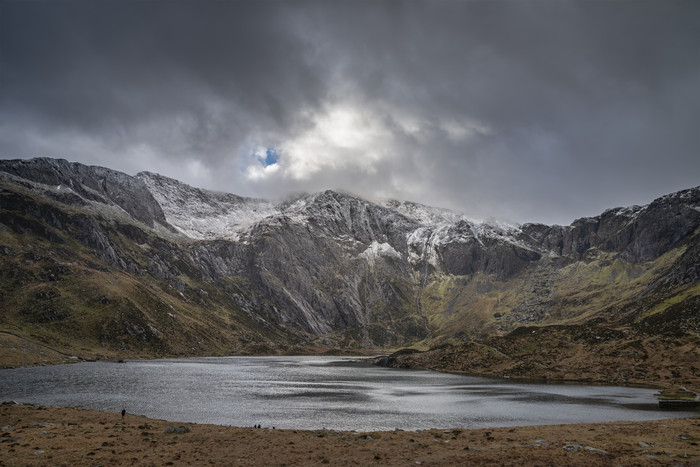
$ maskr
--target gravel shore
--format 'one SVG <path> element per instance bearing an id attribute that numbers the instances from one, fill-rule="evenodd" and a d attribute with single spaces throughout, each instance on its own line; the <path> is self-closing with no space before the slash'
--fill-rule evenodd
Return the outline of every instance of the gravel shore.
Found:
<path id="1" fill-rule="evenodd" d="M 1 405 L 0 410 L 0 466 L 89 465 L 266 465 L 344 465 L 574 465 L 578 466 L 637 465 L 700 465 L 700 418 L 673 419 L 650 422 L 626 422 L 477 429 L 439 429 L 419 431 L 339 432 L 331 430 L 281 430 L 265 427 L 259 429 L 171 422 L 127 414 L 123 421 L 120 414 L 79 409 L 21 405 Z"/>

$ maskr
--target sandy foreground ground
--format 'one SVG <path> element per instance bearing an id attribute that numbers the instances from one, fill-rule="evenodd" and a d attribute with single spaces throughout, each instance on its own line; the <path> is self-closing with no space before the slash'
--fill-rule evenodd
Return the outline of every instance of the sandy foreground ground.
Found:
<path id="1" fill-rule="evenodd" d="M 634 465 L 677 465 L 700 466 L 700 418 L 674 419 L 650 422 L 629 422 L 505 428 L 370 432 L 350 432 L 260 429 L 171 422 L 127 414 L 123 422 L 120 414 L 77 409 L 22 405 L 1 405 L 0 410 L 0 466 L 149 465 L 304 465 L 566 465 L 585 466 Z"/>

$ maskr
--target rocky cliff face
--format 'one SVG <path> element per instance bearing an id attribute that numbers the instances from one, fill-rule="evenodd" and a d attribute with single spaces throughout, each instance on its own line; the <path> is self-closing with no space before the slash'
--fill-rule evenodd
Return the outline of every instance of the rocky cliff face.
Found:
<path id="1" fill-rule="evenodd" d="M 633 319 L 678 296 L 687 301 L 700 294 L 697 275 L 698 228 L 700 224 L 700 187 L 662 197 L 647 206 L 611 209 L 594 218 L 579 219 L 569 226 L 479 224 L 450 211 L 397 201 L 374 203 L 349 194 L 330 191 L 301 196 L 279 203 L 198 189 L 156 174 L 141 173 L 133 177 L 112 170 L 51 159 L 36 159 L 28 161 L 0 161 L 0 250 L 4 252 L 0 300 L 4 311 L 0 324 L 7 329 L 65 340 L 84 330 L 76 309 L 92 320 L 88 338 L 107 347 L 158 348 L 165 352 L 240 352 L 262 343 L 267 349 L 316 344 L 351 347 L 400 346 L 424 340 L 433 343 L 503 333 L 526 323 L 542 324 L 590 319 Z"/>
<path id="2" fill-rule="evenodd" d="M 90 201 L 122 208 L 128 215 L 150 227 L 155 227 L 156 222 L 168 228 L 162 209 L 144 183 L 139 179 L 107 168 L 86 166 L 60 159 L 39 158 L 28 160 L 0 160 L 0 171 L 14 175 L 19 179 L 38 183 L 51 188 L 44 191 L 45 195 L 66 204 L 83 204 Z"/>
<path id="3" fill-rule="evenodd" d="M 578 219 L 567 227 L 527 224 L 522 227 L 521 239 L 529 244 L 535 244 L 560 256 L 565 256 L 575 259 L 580 259 L 593 248 L 605 251 L 619 253 L 626 259 L 635 262 L 653 260 L 677 246 L 679 242 L 694 233 L 700 223 L 700 189 L 693 188 L 662 197 L 645 206 L 611 209 L 596 217 Z"/>

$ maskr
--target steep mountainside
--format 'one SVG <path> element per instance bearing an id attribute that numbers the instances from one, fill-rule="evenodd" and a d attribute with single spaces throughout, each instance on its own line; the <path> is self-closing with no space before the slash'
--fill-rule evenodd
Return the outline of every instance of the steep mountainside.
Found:
<path id="1" fill-rule="evenodd" d="M 700 187 L 664 196 L 648 205 L 608 210 L 599 216 L 577 220 L 569 226 L 522 225 L 514 226 L 479 223 L 449 211 L 400 201 L 371 202 L 349 194 L 331 191 L 304 195 L 279 203 L 198 189 L 159 175 L 145 172 L 133 177 L 112 170 L 51 159 L 0 161 L 0 329 L 61 350 L 83 354 L 219 354 L 253 352 L 301 351 L 301 347 L 384 348 L 418 345 L 458 344 L 507 334 L 523 326 L 630 326 L 651 333 L 674 332 L 690 343 L 698 340 L 699 268 Z"/>
<path id="2" fill-rule="evenodd" d="M 141 172 L 135 177 L 143 183 L 161 206 L 167 220 L 186 236 L 195 239 L 211 239 L 222 238 L 236 240 L 239 233 L 265 217 L 280 213 L 275 205 L 269 201 L 245 198 L 233 194 L 213 192 L 192 187 L 173 179 L 149 172 Z"/>

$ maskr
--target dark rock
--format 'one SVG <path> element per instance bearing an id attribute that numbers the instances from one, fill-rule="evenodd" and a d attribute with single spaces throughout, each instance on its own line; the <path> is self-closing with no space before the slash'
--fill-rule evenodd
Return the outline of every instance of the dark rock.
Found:
<path id="1" fill-rule="evenodd" d="M 578 451 L 582 448 L 581 447 L 580 445 L 575 445 L 567 444 L 562 447 L 563 450 L 573 452 Z"/>
<path id="2" fill-rule="evenodd" d="M 105 204 L 113 204 L 122 208 L 135 219 L 151 227 L 157 222 L 164 226 L 168 226 L 161 208 L 143 182 L 137 178 L 106 168 L 73 163 L 60 159 L 37 158 L 28 160 L 0 160 L 0 170 L 31 181 L 54 187 L 64 187 L 85 200 L 94 201 Z"/>
<path id="3" fill-rule="evenodd" d="M 683 410 L 694 409 L 700 407 L 700 400 L 659 400 L 659 408 L 666 410 Z"/>

